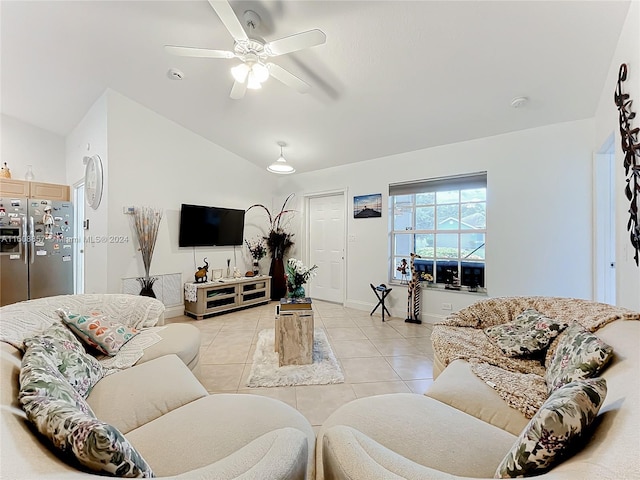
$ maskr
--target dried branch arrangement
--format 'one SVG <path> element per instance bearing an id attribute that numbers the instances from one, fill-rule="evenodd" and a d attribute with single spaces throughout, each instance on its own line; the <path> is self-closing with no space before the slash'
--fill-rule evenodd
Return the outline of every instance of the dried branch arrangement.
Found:
<path id="1" fill-rule="evenodd" d="M 145 270 L 145 276 L 138 279 L 143 290 L 151 290 L 156 278 L 150 278 L 149 273 L 159 228 L 163 213 L 161 209 L 142 206 L 144 207 L 134 207 L 134 212 L 132 216 L 132 220 L 143 262 Z"/>
<path id="2" fill-rule="evenodd" d="M 624 165 L 626 181 L 625 194 L 630 203 L 629 214 L 627 229 L 630 234 L 630 240 L 635 252 L 634 258 L 636 265 L 640 266 L 640 225 L 639 218 L 640 190 L 640 142 L 638 141 L 639 127 L 632 128 L 631 121 L 637 115 L 631 109 L 632 101 L 628 93 L 623 93 L 622 84 L 627 78 L 627 64 L 621 64 L 619 71 L 617 86 L 614 97 L 615 104 L 619 113 L 619 126 L 621 138 L 621 146 L 624 156 Z"/>

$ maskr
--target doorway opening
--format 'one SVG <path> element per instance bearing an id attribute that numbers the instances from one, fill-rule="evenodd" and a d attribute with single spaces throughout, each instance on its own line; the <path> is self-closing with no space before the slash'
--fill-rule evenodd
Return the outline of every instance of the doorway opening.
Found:
<path id="1" fill-rule="evenodd" d="M 74 242 L 73 247 L 74 269 L 74 294 L 80 294 L 84 293 L 84 246 L 85 240 L 84 236 L 85 218 L 85 186 L 83 181 L 76 183 L 73 187 L 74 219 Z"/>
<path id="2" fill-rule="evenodd" d="M 616 298 L 615 241 L 615 154 L 614 137 L 613 132 L 598 152 L 594 156 L 594 296 L 596 301 L 616 305 Z"/>

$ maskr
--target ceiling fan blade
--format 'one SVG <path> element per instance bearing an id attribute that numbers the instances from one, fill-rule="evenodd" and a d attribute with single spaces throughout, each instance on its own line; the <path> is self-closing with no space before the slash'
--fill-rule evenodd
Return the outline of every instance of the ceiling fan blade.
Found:
<path id="1" fill-rule="evenodd" d="M 265 51 L 271 56 L 275 56 L 284 54 L 319 45 L 324 44 L 326 40 L 326 35 L 319 29 L 312 30 L 296 34 L 270 42 L 265 45 Z"/>
<path id="2" fill-rule="evenodd" d="M 239 99 L 243 98 L 246 92 L 247 86 L 246 81 L 245 83 L 241 83 L 236 81 L 234 84 L 230 93 L 230 98 L 235 99 Z"/>
<path id="3" fill-rule="evenodd" d="M 248 40 L 248 37 L 236 15 L 227 0 L 209 0 L 210 4 L 217 14 L 235 41 Z"/>
<path id="4" fill-rule="evenodd" d="M 299 78 L 283 68 L 275 64 L 271 63 L 267 63 L 266 65 L 269 70 L 270 75 L 274 78 L 286 85 L 296 90 L 301 93 L 306 93 L 310 90 L 311 86 Z"/>
<path id="5" fill-rule="evenodd" d="M 234 53 L 230 51 L 216 50 L 201 48 L 177 46 L 169 45 L 165 45 L 165 50 L 166 52 L 174 55 L 192 57 L 215 58 L 226 58 L 228 59 L 236 57 Z"/>

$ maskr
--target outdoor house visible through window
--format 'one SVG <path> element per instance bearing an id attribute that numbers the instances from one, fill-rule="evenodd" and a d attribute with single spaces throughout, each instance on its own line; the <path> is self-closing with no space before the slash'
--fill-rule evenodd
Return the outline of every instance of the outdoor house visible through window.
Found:
<path id="1" fill-rule="evenodd" d="M 423 280 L 433 279 L 433 283 L 454 286 L 459 283 L 464 290 L 485 287 L 486 196 L 487 184 L 486 171 L 463 176 L 447 177 L 400 184 L 390 184 L 389 197 L 391 232 L 391 279 L 403 280 L 402 272 L 397 269 L 404 259 L 409 262 L 412 251 L 423 258 L 416 263 L 417 270 L 423 273 Z"/>

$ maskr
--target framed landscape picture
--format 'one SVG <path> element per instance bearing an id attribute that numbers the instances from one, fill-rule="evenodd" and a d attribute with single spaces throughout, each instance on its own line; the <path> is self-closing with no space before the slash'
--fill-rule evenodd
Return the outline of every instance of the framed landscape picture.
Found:
<path id="1" fill-rule="evenodd" d="M 358 196 L 354 196 L 354 218 L 373 218 L 382 216 L 382 194 L 378 193 L 379 194 L 373 194 Z"/>

